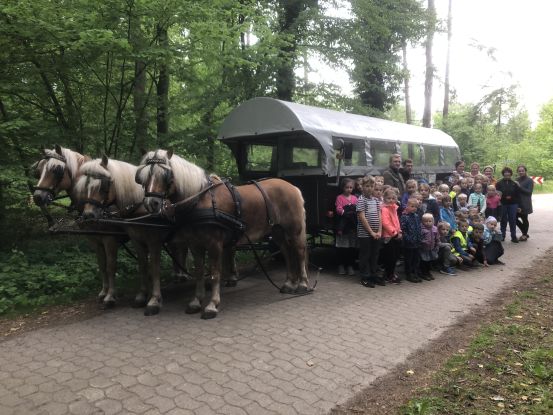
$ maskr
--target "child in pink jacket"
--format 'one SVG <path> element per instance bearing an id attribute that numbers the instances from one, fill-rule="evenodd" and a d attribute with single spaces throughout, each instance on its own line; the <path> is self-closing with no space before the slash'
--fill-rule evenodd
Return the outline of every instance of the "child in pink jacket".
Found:
<path id="1" fill-rule="evenodd" d="M 397 284 L 401 282 L 399 278 L 395 273 L 395 267 L 400 253 L 402 233 L 397 212 L 398 208 L 397 198 L 397 194 L 394 189 L 390 188 L 384 192 L 383 197 L 384 202 L 381 209 L 382 223 L 382 235 L 383 243 L 381 251 L 381 256 L 384 267 L 384 276 L 387 282 Z"/>

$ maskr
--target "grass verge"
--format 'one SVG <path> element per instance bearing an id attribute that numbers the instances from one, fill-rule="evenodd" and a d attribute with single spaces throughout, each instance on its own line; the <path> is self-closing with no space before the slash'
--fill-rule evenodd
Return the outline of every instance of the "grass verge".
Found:
<path id="1" fill-rule="evenodd" d="M 458 350 L 445 364 L 426 387 L 417 390 L 407 404 L 400 408 L 399 413 L 404 415 L 465 414 L 553 414 L 553 304 L 552 300 L 553 284 L 553 276 L 549 270 L 549 275 L 543 277 L 524 290 L 515 292 L 513 299 L 501 309 L 499 313 L 479 330 L 468 348 Z"/>

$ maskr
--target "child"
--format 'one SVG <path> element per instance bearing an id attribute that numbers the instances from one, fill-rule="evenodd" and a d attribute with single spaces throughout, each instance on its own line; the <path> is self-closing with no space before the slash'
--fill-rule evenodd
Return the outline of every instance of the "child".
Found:
<path id="1" fill-rule="evenodd" d="M 352 193 L 354 195 L 358 198 L 362 195 L 362 177 L 360 177 L 355 180 L 355 184 L 354 189 Z"/>
<path id="2" fill-rule="evenodd" d="M 439 239 L 438 244 L 438 252 L 439 262 L 441 266 L 440 271 L 441 274 L 453 276 L 457 275 L 455 271 L 454 266 L 462 263 L 462 259 L 456 256 L 452 253 L 453 248 L 450 242 L 450 224 L 447 222 L 438 222 L 438 235 Z"/>
<path id="3" fill-rule="evenodd" d="M 475 261 L 474 262 L 475 265 L 482 264 L 486 267 L 488 266 L 488 262 L 485 253 L 483 236 L 484 232 L 484 225 L 480 224 L 474 224 L 472 232 L 470 238 L 471 243 L 475 251 L 474 252 Z"/>
<path id="4" fill-rule="evenodd" d="M 474 186 L 474 192 L 469 195 L 468 204 L 471 206 L 477 207 L 480 213 L 484 215 L 486 208 L 486 197 L 482 193 L 483 188 L 481 183 L 476 183 Z"/>
<path id="5" fill-rule="evenodd" d="M 458 230 L 454 232 L 451 238 L 451 242 L 453 246 L 454 250 L 454 254 L 462 259 L 464 265 L 473 266 L 475 249 L 473 248 L 471 243 L 468 237 L 468 231 L 469 223 L 464 219 L 460 219 L 458 225 Z"/>
<path id="6" fill-rule="evenodd" d="M 337 196 L 335 204 L 338 222 L 336 228 L 335 246 L 336 246 L 338 262 L 338 275 L 346 275 L 346 270 L 349 276 L 355 275 L 353 267 L 355 261 L 357 244 L 356 231 L 357 226 L 356 211 L 357 197 L 352 194 L 355 184 L 354 180 L 347 178 L 343 178 L 341 185 L 342 193 Z"/>
<path id="7" fill-rule="evenodd" d="M 485 216 L 487 217 L 491 216 L 497 218 L 501 218 L 501 198 L 496 189 L 495 185 L 487 185 L 486 201 L 486 205 Z"/>
<path id="8" fill-rule="evenodd" d="M 373 191 L 372 196 L 377 199 L 381 202 L 383 202 L 383 185 L 378 183 L 379 182 L 375 182 L 375 185 Z"/>
<path id="9" fill-rule="evenodd" d="M 438 191 L 444 195 L 448 194 L 450 193 L 450 189 L 448 185 L 444 183 L 443 183 L 438 186 Z"/>
<path id="10" fill-rule="evenodd" d="M 375 181 L 375 184 L 382 186 L 383 186 L 385 181 L 383 176 L 376 176 L 374 177 Z"/>
<path id="11" fill-rule="evenodd" d="M 452 200 L 452 206 L 455 212 L 456 210 L 457 212 L 457 195 L 460 194 L 460 189 L 461 189 L 459 185 L 456 185 L 452 186 L 452 189 L 449 194 Z"/>
<path id="12" fill-rule="evenodd" d="M 457 226 L 453 209 L 451 207 L 451 197 L 446 193 L 442 198 L 442 205 L 440 209 L 440 220 L 446 222 L 450 225 L 450 228 L 453 232 L 457 230 Z"/>
<path id="13" fill-rule="evenodd" d="M 460 210 L 463 208 L 469 209 L 468 208 L 468 197 L 466 194 L 462 193 L 461 193 L 456 196 L 457 204 L 456 210 Z"/>
<path id="14" fill-rule="evenodd" d="M 434 279 L 431 273 L 431 265 L 438 257 L 438 233 L 437 228 L 434 224 L 434 217 L 429 213 L 425 213 L 422 217 L 422 241 L 420 249 L 420 255 L 421 259 L 420 264 L 421 275 L 422 279 L 429 281 Z"/>
<path id="15" fill-rule="evenodd" d="M 401 200 L 401 209 L 405 209 L 408 199 L 414 196 L 418 189 L 417 181 L 413 179 L 409 179 L 405 184 L 405 188 L 406 190 L 403 194 Z"/>
<path id="16" fill-rule="evenodd" d="M 381 240 L 382 227 L 381 214 L 381 202 L 372 196 L 375 185 L 375 179 L 371 176 L 365 176 L 362 183 L 363 194 L 358 200 L 356 209 L 358 217 L 357 233 L 359 246 L 359 263 L 362 286 L 374 288 L 375 284 L 385 285 L 385 281 L 377 276 L 378 266 L 378 258 Z"/>
<path id="17" fill-rule="evenodd" d="M 434 219 L 434 223 L 437 224 L 439 220 L 440 216 L 440 212 L 439 207 L 435 199 L 430 198 L 430 186 L 424 182 L 419 185 L 419 191 L 422 196 L 422 203 L 420 204 L 421 210 L 423 214 L 428 213 L 432 214 Z"/>
<path id="18" fill-rule="evenodd" d="M 416 198 L 412 197 L 408 201 L 406 206 L 400 219 L 400 224 L 403 236 L 404 254 L 404 263 L 406 276 L 406 280 L 414 283 L 418 283 L 422 281 L 417 275 L 420 255 L 418 251 L 422 240 L 422 234 L 420 216 L 416 213 L 417 211 L 419 202 Z"/>
<path id="19" fill-rule="evenodd" d="M 459 197 L 460 195 L 460 194 L 464 194 L 468 197 L 470 194 L 470 190 L 469 179 L 467 178 L 462 178 L 460 181 L 460 190 Z"/>
<path id="20" fill-rule="evenodd" d="M 498 223 L 496 217 L 491 216 L 486 219 L 483 240 L 484 238 L 484 248 L 486 257 L 489 265 L 496 264 L 505 264 L 499 259 L 504 253 L 504 249 L 501 242 L 502 238 L 502 234 L 497 230 L 497 225 Z"/>
<path id="21" fill-rule="evenodd" d="M 432 193 L 432 195 L 436 201 L 438 205 L 438 207 L 441 207 L 442 203 L 443 196 L 441 192 L 436 191 Z"/>
<path id="22" fill-rule="evenodd" d="M 382 232 L 383 244 L 381 252 L 381 257 L 383 261 L 384 269 L 384 274 L 386 281 L 390 283 L 399 284 L 401 281 L 395 273 L 395 267 L 400 253 L 402 233 L 397 212 L 398 208 L 397 201 L 397 194 L 393 188 L 389 188 L 383 194 L 384 202 L 381 209 L 382 225 Z"/>

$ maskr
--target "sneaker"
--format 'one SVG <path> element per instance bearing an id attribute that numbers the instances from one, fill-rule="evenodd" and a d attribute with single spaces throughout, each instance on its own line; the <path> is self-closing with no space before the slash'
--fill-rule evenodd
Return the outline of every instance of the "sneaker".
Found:
<path id="1" fill-rule="evenodd" d="M 346 275 L 346 271 L 344 266 L 343 265 L 339 265 L 338 268 L 338 275 Z"/>
<path id="2" fill-rule="evenodd" d="M 386 284 L 386 283 L 384 279 L 384 278 L 375 277 L 374 280 L 375 284 L 381 286 L 385 286 Z"/>
<path id="3" fill-rule="evenodd" d="M 365 287 L 373 288 L 375 287 L 374 283 L 370 280 L 366 279 L 362 279 L 361 282 L 361 284 Z"/>
<path id="4" fill-rule="evenodd" d="M 354 276 L 355 274 L 355 272 L 352 266 L 348 266 L 347 269 L 347 274 L 350 276 Z"/>
<path id="5" fill-rule="evenodd" d="M 455 271 L 452 267 L 445 267 L 439 270 L 440 273 L 446 275 L 455 276 L 457 275 Z"/>
<path id="6" fill-rule="evenodd" d="M 386 281 L 389 283 L 394 284 L 399 284 L 401 283 L 401 279 L 395 274 L 394 274 L 390 276 L 389 276 Z"/>

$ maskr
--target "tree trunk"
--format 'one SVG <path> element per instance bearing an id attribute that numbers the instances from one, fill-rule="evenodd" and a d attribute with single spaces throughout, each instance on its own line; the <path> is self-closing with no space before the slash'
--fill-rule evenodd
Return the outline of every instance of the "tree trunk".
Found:
<path id="1" fill-rule="evenodd" d="M 404 94 L 405 100 L 406 122 L 408 124 L 412 124 L 412 112 L 410 98 L 410 75 L 408 67 L 407 58 L 407 44 L 405 40 L 403 40 L 402 43 L 403 60 L 402 65 L 403 63 L 404 79 Z"/>
<path id="2" fill-rule="evenodd" d="M 447 47 L 446 64 L 444 82 L 444 96 L 443 115 L 444 123 L 447 118 L 449 111 L 450 89 L 450 52 L 451 48 L 452 26 L 452 0 L 449 0 L 448 12 L 447 25 L 447 40 L 448 38 Z"/>
<path id="3" fill-rule="evenodd" d="M 433 38 L 435 30 L 436 20 L 435 0 L 428 0 L 428 10 L 427 8 L 428 18 L 427 36 L 426 45 L 426 64 L 425 87 L 424 95 L 425 97 L 425 103 L 422 124 L 423 127 L 431 128 L 432 120 L 432 110 L 431 106 L 433 82 L 434 70 L 432 59 L 432 54 Z"/>
<path id="4" fill-rule="evenodd" d="M 145 62 L 138 60 L 135 64 L 135 81 L 133 91 L 133 107 L 135 122 L 134 141 L 133 145 L 130 149 L 130 155 L 137 149 L 139 152 L 143 149 L 147 148 L 147 136 L 149 119 L 146 106 L 147 106 L 146 91 L 146 66 Z"/>
<path id="5" fill-rule="evenodd" d="M 168 131 L 169 121 L 168 107 L 169 101 L 168 97 L 169 89 L 169 71 L 167 62 L 165 61 L 159 64 L 159 72 L 157 86 L 157 135 L 158 145 L 162 147 L 166 144 Z M 168 46 L 168 37 L 167 28 L 158 25 L 157 29 L 159 42 L 162 47 L 167 48 Z"/>

